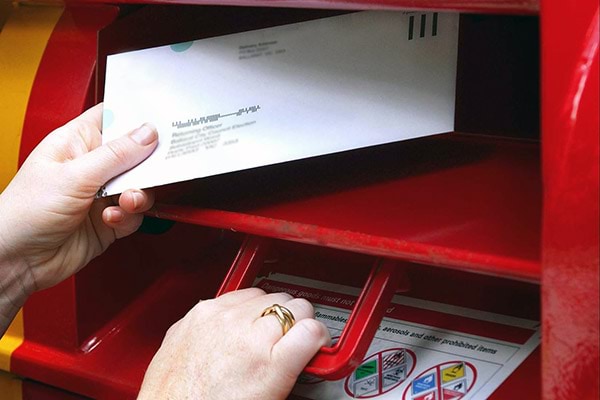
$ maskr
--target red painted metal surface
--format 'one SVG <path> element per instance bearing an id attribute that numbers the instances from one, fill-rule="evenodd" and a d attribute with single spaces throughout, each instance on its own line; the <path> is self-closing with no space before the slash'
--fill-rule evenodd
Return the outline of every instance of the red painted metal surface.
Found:
<path id="1" fill-rule="evenodd" d="M 513 373 L 508 380 L 503 383 L 487 400 L 525 399 L 530 400 L 542 398 L 541 393 L 541 351 L 538 347 Z"/>
<path id="2" fill-rule="evenodd" d="M 598 2 L 594 0 L 571 3 L 544 3 L 542 9 L 542 94 L 544 181 L 545 185 L 544 202 L 542 300 L 543 304 L 543 397 L 549 399 L 599 399 L 599 394 L 599 210 L 599 62 L 598 53 L 599 31 Z"/>
<path id="3" fill-rule="evenodd" d="M 397 144 L 390 147 L 340 155 L 338 160 L 316 159 L 278 167 L 270 167 L 269 179 L 258 170 L 207 179 L 184 186 L 188 194 L 175 205 L 160 204 L 150 213 L 157 217 L 354 251 L 427 264 L 537 281 L 540 275 L 539 252 L 541 193 L 539 174 L 538 146 L 534 143 L 466 135 L 448 135 Z M 346 166 L 344 170 L 330 171 L 336 160 Z M 193 203 L 202 198 L 200 206 L 181 206 L 186 202 Z M 421 157 L 428 152 L 432 157 Z"/>
<path id="4" fill-rule="evenodd" d="M 22 136 L 19 158 L 21 164 L 37 144 L 44 138 L 47 133 L 63 125 L 94 104 L 90 102 L 92 93 L 95 89 L 93 85 L 97 53 L 97 32 L 116 18 L 118 11 L 116 7 L 105 5 L 92 6 L 73 6 L 66 8 L 50 38 L 39 67 L 30 96 Z"/>
<path id="5" fill-rule="evenodd" d="M 254 281 L 263 265 L 264 260 L 271 240 L 265 238 L 248 235 L 243 242 L 237 255 L 219 289 L 216 296 L 220 296 L 226 293 L 240 289 L 251 287 Z"/>
<path id="6" fill-rule="evenodd" d="M 538 314 L 536 285 L 508 280 L 503 277 L 535 282 L 542 276 L 543 308 L 543 368 L 539 368 L 539 353 L 535 352 L 491 398 L 540 398 L 539 380 L 543 379 L 543 399 L 598 399 L 598 159 L 598 2 L 587 0 L 574 3 L 543 2 L 541 13 L 542 41 L 542 85 L 543 215 L 538 143 L 457 134 L 392 146 L 397 159 L 375 152 L 369 156 L 341 155 L 347 170 L 330 172 L 319 160 L 304 165 L 310 172 L 294 172 L 298 165 L 279 167 L 271 170 L 292 182 L 255 179 L 261 172 L 246 172 L 181 187 L 174 192 L 191 189 L 181 202 L 158 206 L 155 214 L 176 220 L 317 245 L 422 263 L 407 267 L 412 282 L 411 296 L 532 318 Z M 120 242 L 78 276 L 50 290 L 35 295 L 25 307 L 25 343 L 13 354 L 12 367 L 16 374 L 88 396 L 104 398 L 134 398 L 147 365 L 167 329 L 201 298 L 212 297 L 240 246 L 235 235 L 215 245 L 218 232 L 180 224 L 161 237 L 138 235 Z M 90 83 L 96 60 L 96 30 L 114 18 L 116 9 L 91 0 L 94 5 L 68 8 L 50 41 L 38 73 L 29 104 L 20 157 L 22 161 L 43 135 L 79 113 L 95 95 Z M 307 2 L 290 0 L 267 4 L 327 8 L 428 7 L 492 13 L 537 13 L 537 1 L 458 2 L 450 1 Z M 281 269 L 319 279 L 337 277 L 340 282 L 367 274 L 362 268 L 349 269 L 345 262 L 327 273 L 313 260 L 307 268 L 296 262 L 306 250 L 291 255 Z M 332 264 L 343 257 L 330 248 L 318 255 Z M 239 1 L 245 5 L 268 5 L 264 2 Z M 352 165 L 367 166 L 363 175 Z M 475 271 L 496 277 L 469 274 L 462 271 Z M 258 197 L 246 194 L 251 188 Z M 219 193 L 201 192 L 207 188 Z"/>
<path id="7" fill-rule="evenodd" d="M 332 380 L 344 378 L 360 365 L 383 318 L 386 309 L 395 293 L 404 272 L 399 263 L 384 259 L 377 261 L 373 267 L 364 287 L 359 296 L 338 341 L 331 347 L 322 348 L 304 370 L 310 374 Z"/>
<path id="8" fill-rule="evenodd" d="M 111 2 L 116 4 L 123 3 L 130 4 L 134 3 L 173 4 L 215 5 L 234 6 L 280 7 L 365 10 L 370 9 L 386 9 L 419 10 L 427 9 L 468 12 L 506 14 L 536 14 L 539 10 L 539 0 L 533 0 L 411 0 L 224 0 L 115 0 Z M 106 0 L 66 0 L 66 3 L 74 3 L 105 4 Z"/>
<path id="9" fill-rule="evenodd" d="M 72 393 L 53 387 L 36 382 L 30 381 L 24 381 L 22 384 L 22 399 L 25 400 L 83 400 L 87 399 L 86 397 Z"/>

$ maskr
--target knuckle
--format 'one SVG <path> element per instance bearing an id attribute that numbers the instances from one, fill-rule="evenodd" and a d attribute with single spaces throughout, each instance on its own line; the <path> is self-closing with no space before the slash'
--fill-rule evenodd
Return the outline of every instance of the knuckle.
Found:
<path id="1" fill-rule="evenodd" d="M 315 341 L 320 341 L 326 338 L 328 333 L 324 325 L 320 322 L 314 319 L 304 319 L 299 322 L 296 326 L 303 330 L 303 334 L 308 340 Z"/>
<path id="2" fill-rule="evenodd" d="M 91 139 L 99 135 L 98 127 L 97 127 L 91 122 L 87 120 L 79 118 L 76 118 L 68 123 L 65 127 L 72 131 L 77 132 L 79 136 L 84 142 L 86 146 L 90 149 L 93 147 L 93 140 Z"/>
<path id="3" fill-rule="evenodd" d="M 69 129 L 80 133 L 84 133 L 88 131 L 89 130 L 89 126 L 86 122 L 82 120 L 77 118 L 69 122 L 68 123 L 67 125 Z"/>
<path id="4" fill-rule="evenodd" d="M 314 309 L 312 304 L 307 300 L 303 298 L 297 298 L 291 301 L 292 304 L 293 302 L 293 307 L 299 310 L 302 314 L 302 315 L 309 316 L 314 316 Z"/>
<path id="5" fill-rule="evenodd" d="M 267 296 L 271 297 L 274 301 L 276 301 L 280 303 L 284 303 L 290 301 L 295 298 L 288 293 L 284 292 L 280 292 L 276 293 L 272 293 Z"/>
<path id="6" fill-rule="evenodd" d="M 243 289 L 241 290 L 251 294 L 257 296 L 255 297 L 267 295 L 266 294 L 266 292 L 262 289 L 255 287 L 251 287 L 253 288 L 249 288 Z"/>
<path id="7" fill-rule="evenodd" d="M 168 339 L 174 336 L 178 332 L 181 327 L 182 321 L 180 320 L 176 322 L 170 327 L 169 327 L 165 335 L 165 339 Z"/>
<path id="8" fill-rule="evenodd" d="M 106 145 L 108 150 L 114 159 L 120 163 L 125 163 L 127 160 L 127 155 L 125 150 L 124 147 L 120 141 L 116 140 L 110 142 Z"/>
<path id="9" fill-rule="evenodd" d="M 188 312 L 184 318 L 191 318 L 196 320 L 200 320 L 204 318 L 208 311 L 210 311 L 211 305 L 210 306 L 210 301 L 200 301 Z"/>
<path id="10" fill-rule="evenodd" d="M 221 320 L 224 325 L 231 327 L 236 326 L 239 322 L 239 318 L 240 320 L 238 313 L 233 309 L 226 309 L 222 311 L 221 311 L 219 315 Z"/>

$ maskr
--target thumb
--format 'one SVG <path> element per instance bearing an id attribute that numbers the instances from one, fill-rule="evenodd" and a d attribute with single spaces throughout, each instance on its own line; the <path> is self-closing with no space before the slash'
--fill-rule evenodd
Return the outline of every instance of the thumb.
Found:
<path id="1" fill-rule="evenodd" d="M 154 150 L 158 143 L 158 134 L 155 127 L 149 124 L 143 124 L 143 125 L 124 136 L 109 142 L 74 160 L 75 166 L 79 176 L 87 182 L 99 188 L 111 179 L 132 168 L 147 158 Z"/>
<path id="2" fill-rule="evenodd" d="M 297 322 L 273 347 L 271 352 L 274 363 L 280 372 L 283 372 L 285 376 L 296 378 L 322 346 L 328 346 L 331 341 L 329 332 L 327 328 L 323 323 L 311 318 L 306 318 Z M 291 387 L 295 382 L 295 378 L 289 382 L 291 391 Z"/>

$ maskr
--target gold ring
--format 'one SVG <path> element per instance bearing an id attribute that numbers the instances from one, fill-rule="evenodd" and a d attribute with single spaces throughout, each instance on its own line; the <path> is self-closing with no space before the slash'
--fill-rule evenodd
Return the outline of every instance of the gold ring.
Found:
<path id="1" fill-rule="evenodd" d="M 285 307 L 281 306 L 277 304 L 273 304 L 272 306 L 268 307 L 262 312 L 261 317 L 273 314 L 276 317 L 282 328 L 283 334 L 284 336 L 295 323 L 295 319 L 291 311 Z"/>

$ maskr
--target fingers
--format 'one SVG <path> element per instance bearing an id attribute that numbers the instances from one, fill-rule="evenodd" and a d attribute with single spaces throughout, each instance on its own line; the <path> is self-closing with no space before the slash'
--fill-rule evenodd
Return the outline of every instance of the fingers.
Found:
<path id="1" fill-rule="evenodd" d="M 261 318 L 260 314 L 261 314 L 264 309 L 275 304 L 283 305 L 289 301 L 293 299 L 293 298 L 290 294 L 281 292 L 282 293 L 270 293 L 263 296 L 257 297 L 249 301 L 244 304 L 244 311 L 248 317 L 254 320 Z"/>
<path id="2" fill-rule="evenodd" d="M 295 380 L 321 347 L 329 345 L 331 340 L 329 333 L 324 324 L 312 318 L 306 318 L 299 321 L 278 341 L 274 345 L 271 353 L 273 362 Z"/>
<path id="3" fill-rule="evenodd" d="M 254 328 L 258 331 L 258 335 L 267 339 L 270 343 L 274 343 L 281 339 L 284 334 L 280 323 L 275 315 L 267 315 L 258 319 L 253 323 Z M 312 318 L 314 315 L 314 310 L 312 304 L 308 301 L 306 299 L 296 298 L 283 303 L 277 303 L 280 305 L 288 309 L 293 315 L 297 324 L 298 323 L 307 318 Z"/>
<path id="4" fill-rule="evenodd" d="M 90 259 L 102 253 L 109 245 L 113 243 L 116 238 L 115 232 L 111 229 L 107 229 L 103 220 L 103 212 L 111 203 L 111 198 L 102 198 L 97 201 L 92 203 L 90 213 L 89 212 L 90 219 L 94 227 L 95 232 L 99 240 L 100 247 L 96 249 L 89 258 Z M 92 249 L 88 249 L 90 252 Z"/>
<path id="5" fill-rule="evenodd" d="M 322 323 L 315 320 L 313 306 L 309 301 L 299 298 L 294 298 L 286 293 L 274 293 L 254 298 L 246 303 L 247 313 L 258 312 L 257 318 L 252 327 L 257 330 L 258 336 L 273 344 L 271 355 L 274 363 L 279 363 L 281 370 L 286 372 L 294 380 L 300 374 L 306 365 L 322 346 L 329 345 L 331 340 L 328 330 Z M 262 310 L 274 304 L 279 304 L 289 309 L 295 317 L 295 325 L 284 335 L 280 324 L 275 316 L 260 317 Z"/>
<path id="6" fill-rule="evenodd" d="M 115 237 L 118 239 L 130 235 L 138 230 L 143 220 L 143 215 L 138 213 L 129 213 L 118 206 L 112 206 L 104 209 L 102 213 L 102 219 L 104 223 L 115 231 Z"/>
<path id="7" fill-rule="evenodd" d="M 305 299 L 293 297 L 286 293 L 276 293 L 264 294 L 263 290 L 256 288 L 250 288 L 224 294 L 214 300 L 222 306 L 235 307 L 239 310 L 236 314 L 245 316 L 236 320 L 242 325 L 244 319 L 254 319 L 251 326 L 254 336 L 271 345 L 271 355 L 272 361 L 279 366 L 275 368 L 285 372 L 287 376 L 291 378 L 292 383 L 321 347 L 329 345 L 331 341 L 330 335 L 325 325 L 314 319 L 314 309 L 311 303 Z M 276 317 L 271 315 L 261 317 L 262 310 L 274 304 L 278 304 L 288 309 L 295 316 L 295 324 L 284 336 L 281 325 Z"/>
<path id="8" fill-rule="evenodd" d="M 128 213 L 140 213 L 144 212 L 148 210 L 153 206 L 154 202 L 154 191 L 131 190 L 127 190 L 119 196 L 119 205 L 122 210 Z"/>
<path id="9" fill-rule="evenodd" d="M 154 203 L 154 194 L 152 191 L 128 190 L 119 196 L 119 206 L 106 207 L 102 212 L 102 219 L 103 223 L 115 231 L 115 235 L 117 239 L 130 235 L 138 230 L 143 220 L 143 215 L 140 214 L 151 208 Z"/>
<path id="10" fill-rule="evenodd" d="M 78 175 L 88 184 L 92 184 L 98 188 L 114 177 L 132 168 L 147 158 L 154 150 L 158 143 L 158 134 L 156 130 L 152 125 L 145 124 L 129 133 L 129 134 L 98 147 L 86 154 L 73 160 L 74 166 L 78 171 Z"/>

